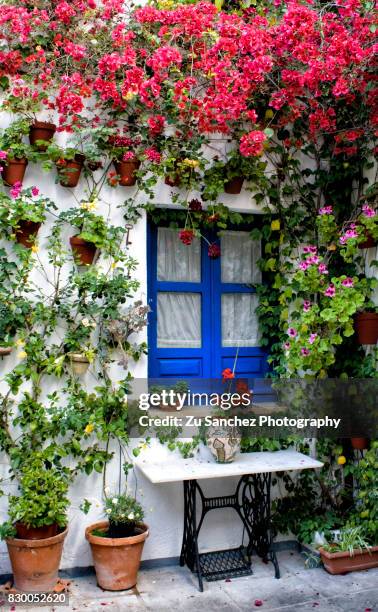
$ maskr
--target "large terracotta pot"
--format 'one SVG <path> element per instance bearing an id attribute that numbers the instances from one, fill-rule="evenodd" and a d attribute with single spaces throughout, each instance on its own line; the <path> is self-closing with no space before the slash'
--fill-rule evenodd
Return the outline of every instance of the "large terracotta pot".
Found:
<path id="1" fill-rule="evenodd" d="M 149 534 L 148 526 L 144 524 L 139 524 L 140 534 L 131 537 L 119 538 L 110 538 L 93 535 L 93 530 L 100 530 L 106 532 L 109 526 L 108 521 L 102 521 L 89 526 L 86 530 L 85 535 L 90 544 L 92 552 L 98 585 L 105 590 L 115 591 L 129 589 L 135 586 L 137 582 L 137 576 L 140 565 L 144 543 Z"/>
<path id="2" fill-rule="evenodd" d="M 27 540 L 15 538 L 9 538 L 6 540 L 14 579 L 14 587 L 18 590 L 32 592 L 51 592 L 55 587 L 58 577 L 58 573 L 64 542 L 68 529 L 66 529 L 54 537 L 37 540 Z"/>
<path id="3" fill-rule="evenodd" d="M 27 540 L 39 540 L 47 538 L 51 538 L 58 534 L 59 528 L 57 524 L 54 524 L 41 527 L 28 527 L 24 524 L 18 521 L 15 525 L 17 532 L 17 538 Z"/>
<path id="4" fill-rule="evenodd" d="M 45 151 L 52 139 L 56 130 L 55 124 L 47 122 L 35 121 L 30 128 L 29 136 L 30 144 L 36 147 L 40 151 Z M 44 141 L 46 144 L 36 144 L 37 141 Z"/>
<path id="5" fill-rule="evenodd" d="M 351 444 L 353 449 L 358 450 L 364 450 L 368 448 L 369 444 L 369 439 L 364 437 L 355 437 L 351 438 Z"/>
<path id="6" fill-rule="evenodd" d="M 80 265 L 89 265 L 93 263 L 97 250 L 96 246 L 91 242 L 84 240 L 77 235 L 70 237 L 70 242 L 71 246 L 76 262 Z"/>
<path id="7" fill-rule="evenodd" d="M 58 165 L 58 171 L 59 181 L 62 186 L 71 188 L 76 187 L 79 181 L 81 172 L 83 165 L 85 159 L 83 155 L 77 154 L 73 160 L 64 160 L 64 163 Z"/>
<path id="8" fill-rule="evenodd" d="M 22 158 L 18 159 L 7 159 L 6 164 L 3 168 L 2 175 L 3 180 L 7 185 L 12 186 L 18 182 L 22 183 L 23 181 L 28 161 L 26 158 Z"/>
<path id="9" fill-rule="evenodd" d="M 378 567 L 378 546 L 373 546 L 369 550 L 361 549 L 355 549 L 353 557 L 347 552 L 337 552 L 333 553 L 326 551 L 322 548 L 319 548 L 319 550 L 324 567 L 331 574 L 344 574 L 353 571 L 363 570 L 375 567 Z"/>
<path id="10" fill-rule="evenodd" d="M 119 181 L 119 185 L 124 186 L 131 186 L 135 185 L 137 178 L 135 173 L 140 166 L 141 162 L 136 158 L 132 160 L 122 161 L 113 160 L 113 162 L 117 173 L 120 177 Z"/>
<path id="11" fill-rule="evenodd" d="M 359 344 L 364 345 L 375 345 L 378 340 L 378 313 L 371 313 L 367 312 L 365 313 L 358 313 L 355 318 L 355 328 L 357 335 Z"/>
<path id="12" fill-rule="evenodd" d="M 240 177 L 236 177 L 226 182 L 224 187 L 225 193 L 235 195 L 240 194 L 244 182 L 244 178 L 245 177 L 241 176 Z"/>
<path id="13" fill-rule="evenodd" d="M 34 244 L 35 238 L 42 223 L 30 221 L 20 221 L 18 225 L 20 225 L 16 231 L 16 241 L 21 244 L 28 248 L 29 248 Z"/>

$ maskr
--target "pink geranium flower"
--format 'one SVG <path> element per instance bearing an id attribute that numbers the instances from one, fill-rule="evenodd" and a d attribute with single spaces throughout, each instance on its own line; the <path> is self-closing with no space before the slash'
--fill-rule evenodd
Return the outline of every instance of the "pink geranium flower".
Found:
<path id="1" fill-rule="evenodd" d="M 345 287 L 350 288 L 354 286 L 354 282 L 352 278 L 348 277 L 342 281 L 342 285 Z"/>
<path id="2" fill-rule="evenodd" d="M 325 296 L 330 297 L 334 297 L 336 293 L 336 290 L 333 284 L 331 284 L 326 290 L 324 293 Z"/>
<path id="3" fill-rule="evenodd" d="M 362 207 L 363 214 L 367 217 L 373 217 L 376 215 L 375 210 L 370 207 L 370 206 L 365 204 Z"/>
<path id="4" fill-rule="evenodd" d="M 331 215 L 333 214 L 333 210 L 332 206 L 327 206 L 320 208 L 318 212 L 318 215 Z"/>
<path id="5" fill-rule="evenodd" d="M 287 332 L 289 336 L 293 338 L 296 337 L 297 333 L 296 329 L 291 327 L 290 327 Z"/>

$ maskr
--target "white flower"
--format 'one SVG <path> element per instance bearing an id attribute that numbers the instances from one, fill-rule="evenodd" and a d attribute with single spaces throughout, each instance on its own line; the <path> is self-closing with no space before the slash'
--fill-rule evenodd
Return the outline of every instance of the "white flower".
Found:
<path id="1" fill-rule="evenodd" d="M 107 508 L 106 511 L 107 514 L 111 514 L 111 509 L 109 508 Z"/>
<path id="2" fill-rule="evenodd" d="M 107 496 L 108 495 L 110 491 L 110 486 L 109 488 L 108 486 L 104 488 L 104 492 Z"/>
<path id="3" fill-rule="evenodd" d="M 88 318 L 83 318 L 82 321 L 82 325 L 85 327 L 89 327 L 91 324 Z"/>
<path id="4" fill-rule="evenodd" d="M 134 518 L 134 514 L 132 511 L 130 514 L 129 512 L 128 518 L 129 520 L 133 520 Z"/>
<path id="5" fill-rule="evenodd" d="M 113 497 L 112 502 L 114 505 L 118 504 L 118 498 L 114 498 Z"/>

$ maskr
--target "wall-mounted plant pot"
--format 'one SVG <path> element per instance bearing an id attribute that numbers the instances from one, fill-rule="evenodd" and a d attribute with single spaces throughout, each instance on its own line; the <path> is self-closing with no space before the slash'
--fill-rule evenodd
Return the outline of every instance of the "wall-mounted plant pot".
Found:
<path id="1" fill-rule="evenodd" d="M 91 265 L 93 262 L 97 253 L 97 249 L 95 245 L 91 242 L 82 239 L 78 234 L 74 236 L 70 237 L 70 243 L 74 256 L 75 260 L 78 265 Z"/>
<path id="2" fill-rule="evenodd" d="M 366 230 L 365 236 L 365 240 L 362 242 L 358 244 L 358 248 L 361 249 L 365 249 L 372 248 L 377 246 L 377 242 L 376 241 L 371 234 L 367 231 Z"/>
<path id="3" fill-rule="evenodd" d="M 225 183 L 224 188 L 225 193 L 233 195 L 237 195 L 241 193 L 242 188 L 244 181 L 244 177 L 240 176 L 242 177 L 236 177 L 230 180 Z"/>
<path id="4" fill-rule="evenodd" d="M 22 183 L 24 178 L 25 173 L 28 162 L 27 158 L 13 159 L 7 159 L 6 164 L 3 168 L 2 175 L 3 180 L 8 186 L 12 186 L 18 182 Z"/>
<path id="5" fill-rule="evenodd" d="M 181 185 L 181 178 L 179 174 L 172 174 L 166 176 L 164 181 L 166 185 L 173 187 L 179 188 Z"/>
<path id="6" fill-rule="evenodd" d="M 344 574 L 353 571 L 365 570 L 371 568 L 378 567 L 378 546 L 369 547 L 369 550 L 361 549 L 354 550 L 354 555 L 352 556 L 347 552 L 337 552 L 333 553 L 326 551 L 322 548 L 319 548 L 319 550 L 324 567 L 329 574 Z"/>
<path id="7" fill-rule="evenodd" d="M 358 450 L 364 450 L 368 448 L 369 444 L 369 439 L 364 437 L 353 437 L 355 438 L 351 438 L 351 444 L 353 449 Z"/>
<path id="8" fill-rule="evenodd" d="M 69 352 L 68 356 L 72 370 L 76 375 L 84 375 L 87 371 L 89 367 L 90 363 L 87 357 L 83 353 Z"/>
<path id="9" fill-rule="evenodd" d="M 16 538 L 8 538 L 6 541 L 14 579 L 14 586 L 17 590 L 31 592 L 52 592 L 58 580 L 58 572 L 61 559 L 64 541 L 68 531 L 67 527 L 65 530 L 53 537 L 36 540 L 28 540 Z"/>
<path id="10" fill-rule="evenodd" d="M 103 531 L 105 534 L 110 526 L 106 520 L 90 525 L 85 531 L 85 535 L 90 544 L 95 568 L 98 585 L 105 590 L 116 591 L 129 589 L 135 586 L 137 582 L 137 576 L 140 565 L 144 543 L 149 534 L 148 525 L 140 523 L 137 528 L 138 533 L 134 536 L 121 538 L 112 538 L 94 535 L 93 531 Z"/>
<path id="11" fill-rule="evenodd" d="M 29 527 L 24 524 L 20 522 L 16 522 L 15 526 L 17 533 L 17 538 L 25 540 L 39 540 L 56 536 L 59 532 L 59 528 L 57 524 L 55 524 L 39 527 Z"/>
<path id="12" fill-rule="evenodd" d="M 4 357 L 10 355 L 13 349 L 13 347 L 11 346 L 0 346 L 0 357 Z"/>
<path id="13" fill-rule="evenodd" d="M 135 185 L 137 178 L 135 173 L 139 168 L 141 163 L 137 158 L 125 161 L 120 161 L 114 160 L 113 163 L 117 173 L 120 177 L 119 181 L 119 185 L 124 186 L 131 186 Z"/>
<path id="14" fill-rule="evenodd" d="M 30 144 L 36 147 L 40 151 L 45 151 L 52 139 L 56 130 L 55 124 L 47 122 L 35 121 L 30 127 L 29 138 Z M 44 141 L 44 143 L 37 144 L 37 141 Z"/>
<path id="15" fill-rule="evenodd" d="M 371 313 L 367 312 L 365 313 L 358 313 L 355 318 L 355 330 L 357 334 L 358 343 L 362 345 L 375 345 L 378 340 L 378 313 Z"/>
<path id="16" fill-rule="evenodd" d="M 17 242 L 28 248 L 31 248 L 35 241 L 35 238 L 42 223 L 30 221 L 19 221 L 19 226 L 15 233 Z"/>
<path id="17" fill-rule="evenodd" d="M 57 165 L 58 170 L 59 182 L 62 186 L 71 188 L 76 187 L 79 181 L 83 165 L 85 158 L 83 155 L 77 154 L 73 160 L 64 160 L 62 164 Z"/>

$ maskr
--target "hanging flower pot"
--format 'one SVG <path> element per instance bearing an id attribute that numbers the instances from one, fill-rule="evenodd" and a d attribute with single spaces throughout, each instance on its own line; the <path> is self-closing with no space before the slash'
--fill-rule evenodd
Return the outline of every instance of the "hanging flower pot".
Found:
<path id="1" fill-rule="evenodd" d="M 240 194 L 244 182 L 244 178 L 245 177 L 241 176 L 239 177 L 235 177 L 226 182 L 224 188 L 225 193 L 229 194 L 236 195 Z"/>
<path id="2" fill-rule="evenodd" d="M 97 248 L 94 244 L 83 239 L 78 235 L 70 237 L 70 242 L 71 246 L 74 256 L 76 262 L 80 265 L 91 265 L 95 258 L 97 252 Z"/>
<path id="3" fill-rule="evenodd" d="M 13 347 L 11 346 L 0 346 L 0 357 L 4 357 L 10 355 L 13 349 Z"/>
<path id="4" fill-rule="evenodd" d="M 19 223 L 15 233 L 17 242 L 28 248 L 32 247 L 35 241 L 35 238 L 42 223 L 24 220 L 23 220 L 19 222 Z"/>
<path id="5" fill-rule="evenodd" d="M 30 128 L 29 136 L 30 144 L 36 147 L 40 151 L 45 151 L 52 139 L 56 130 L 55 124 L 47 122 L 35 121 Z M 44 141 L 44 143 L 37 144 L 36 145 L 37 141 Z"/>
<path id="6" fill-rule="evenodd" d="M 76 154 L 74 160 L 67 160 L 63 159 L 58 161 L 56 164 L 58 170 L 59 182 L 62 186 L 71 188 L 76 187 L 79 181 L 85 157 L 80 154 Z"/>
<path id="7" fill-rule="evenodd" d="M 7 159 L 6 164 L 3 168 L 2 174 L 1 175 L 4 181 L 7 185 L 12 186 L 18 182 L 22 183 L 23 181 L 28 161 L 26 158 L 16 158 L 12 159 Z"/>
<path id="8" fill-rule="evenodd" d="M 18 521 L 15 525 L 17 532 L 17 538 L 25 540 L 39 540 L 53 537 L 57 535 L 59 531 L 59 527 L 56 523 L 40 527 L 28 527 L 24 524 Z"/>
<path id="9" fill-rule="evenodd" d="M 142 523 L 137 526 L 135 535 L 128 537 L 121 537 L 113 538 L 94 534 L 95 531 L 107 533 L 109 525 L 107 521 L 101 521 L 90 526 L 85 530 L 85 535 L 90 544 L 95 568 L 98 585 L 105 590 L 116 591 L 129 589 L 135 586 L 137 582 L 137 576 L 140 565 L 142 553 L 145 541 L 149 535 L 148 526 Z"/>
<path id="10" fill-rule="evenodd" d="M 64 542 L 68 530 L 67 528 L 56 536 L 39 539 L 30 539 L 8 538 L 6 541 L 14 579 L 14 586 L 17 590 L 31 592 L 52 592 L 58 580 L 58 573 Z"/>
<path id="11" fill-rule="evenodd" d="M 362 345 L 375 345 L 378 340 L 378 313 L 363 312 L 365 313 L 358 313 L 355 318 L 355 330 L 357 334 L 358 343 Z"/>
<path id="12" fill-rule="evenodd" d="M 86 373 L 89 367 L 90 363 L 88 359 L 84 353 L 75 352 L 71 352 L 67 354 L 69 358 L 71 367 L 73 372 L 77 375 L 82 375 Z"/>
<path id="13" fill-rule="evenodd" d="M 141 162 L 137 158 L 133 158 L 125 161 L 112 160 L 117 173 L 120 177 L 119 181 L 119 185 L 124 186 L 131 186 L 135 185 L 137 178 L 135 173 L 140 166 Z"/>
<path id="14" fill-rule="evenodd" d="M 368 448 L 369 444 L 369 439 L 364 437 L 354 437 L 356 438 L 351 438 L 351 440 L 352 448 L 356 450 L 364 450 Z"/>

